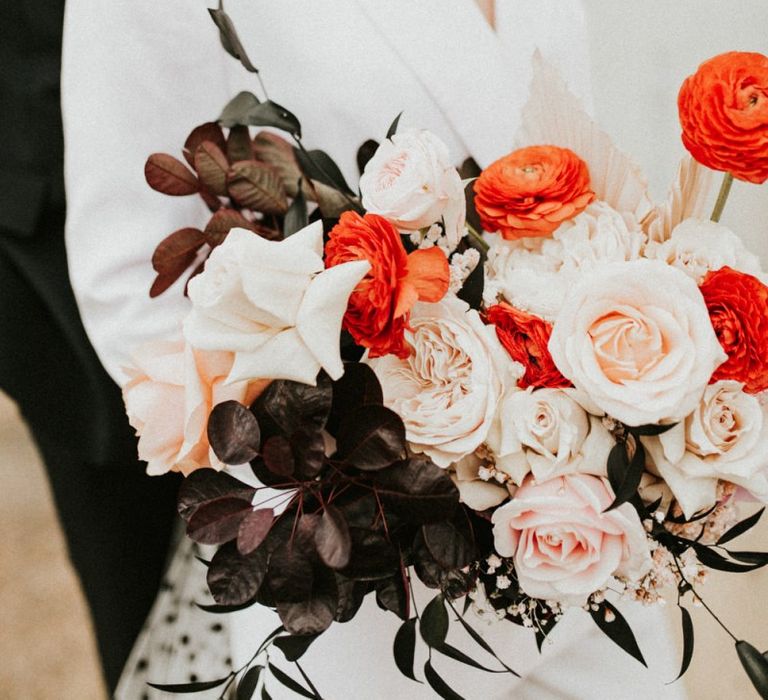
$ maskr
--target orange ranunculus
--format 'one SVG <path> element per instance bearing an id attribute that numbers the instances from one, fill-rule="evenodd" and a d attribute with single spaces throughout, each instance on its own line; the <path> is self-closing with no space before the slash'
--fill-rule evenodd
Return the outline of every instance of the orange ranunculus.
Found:
<path id="1" fill-rule="evenodd" d="M 734 270 L 727 266 L 716 271 L 708 273 L 700 287 L 717 337 L 728 358 L 713 373 L 711 382 L 722 380 L 734 380 L 745 383 L 744 390 L 749 393 L 757 393 L 768 389 L 768 287 L 754 276 Z"/>
<path id="2" fill-rule="evenodd" d="M 696 160 L 710 168 L 731 173 L 736 178 L 759 184 L 768 179 L 768 57 L 758 53 L 727 52 L 702 63 L 695 74 L 685 79 L 679 93 L 678 102 L 683 144 Z"/>
<path id="3" fill-rule="evenodd" d="M 526 372 L 518 382 L 520 388 L 534 387 L 547 387 L 552 388 L 573 386 L 556 367 L 548 349 L 548 345 L 552 330 L 552 325 L 537 316 L 517 309 L 503 302 L 487 308 L 485 319 L 488 323 L 495 325 L 498 339 L 512 359 L 524 366 Z"/>
<path id="4" fill-rule="evenodd" d="M 377 357 L 392 353 L 404 359 L 410 351 L 404 336 L 411 309 L 416 301 L 437 302 L 447 293 L 450 278 L 448 262 L 444 253 L 437 247 L 420 250 L 407 254 L 398 231 L 389 220 L 374 214 L 363 215 L 348 211 L 342 214 L 338 224 L 331 231 L 325 248 L 326 268 L 353 260 L 368 260 L 372 268 L 352 293 L 342 325 L 348 330 L 357 344 L 369 349 L 369 357 Z"/>
<path id="5" fill-rule="evenodd" d="M 515 151 L 493 163 L 481 173 L 474 186 L 476 208 L 484 228 L 490 232 L 499 231 L 505 239 L 548 236 L 564 221 L 572 218 L 582 211 L 596 197 L 590 186 L 590 176 L 586 163 L 571 150 L 554 146 L 532 146 Z"/>

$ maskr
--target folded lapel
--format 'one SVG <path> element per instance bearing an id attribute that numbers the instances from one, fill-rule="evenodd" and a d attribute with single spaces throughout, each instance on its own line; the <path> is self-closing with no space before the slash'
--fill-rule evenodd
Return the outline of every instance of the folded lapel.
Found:
<path id="1" fill-rule="evenodd" d="M 531 74 L 530 45 L 503 44 L 472 0 L 356 0 L 397 57 L 407 65 L 477 162 L 484 167 L 510 150 L 520 122 L 520 114 L 527 95 Z"/>

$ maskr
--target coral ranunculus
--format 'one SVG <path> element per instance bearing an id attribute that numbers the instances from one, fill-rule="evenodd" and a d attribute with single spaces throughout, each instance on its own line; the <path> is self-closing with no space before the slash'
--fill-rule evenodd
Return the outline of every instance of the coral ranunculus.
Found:
<path id="1" fill-rule="evenodd" d="M 410 350 L 404 336 L 411 309 L 417 301 L 438 302 L 446 294 L 450 280 L 449 265 L 445 255 L 437 246 L 407 254 L 398 231 L 389 220 L 374 214 L 361 215 L 349 211 L 342 214 L 338 223 L 331 231 L 325 248 L 327 268 L 354 260 L 368 260 L 372 268 L 352 292 L 342 326 L 348 330 L 357 344 L 369 349 L 369 356 L 373 358 L 392 353 L 402 358 L 408 357 Z"/>
<path id="2" fill-rule="evenodd" d="M 715 331 L 722 348 L 729 358 L 717 368 L 712 376 L 711 382 L 721 380 L 733 380 L 745 383 L 744 390 L 750 393 L 757 393 L 768 389 L 768 288 L 754 276 L 724 267 L 707 275 L 700 287 Z"/>
<path id="3" fill-rule="evenodd" d="M 768 179 L 768 57 L 759 53 L 739 52 L 728 52 L 705 61 L 692 76 L 687 77 L 679 91 L 678 104 L 683 143 L 696 160 L 710 168 L 731 173 L 736 178 L 759 184 Z"/>
<path id="4" fill-rule="evenodd" d="M 538 317 L 520 310 L 502 302 L 487 309 L 486 318 L 488 323 L 495 325 L 497 337 L 512 359 L 525 366 L 525 373 L 518 383 L 521 388 L 534 387 L 544 387 L 555 388 L 572 386 L 556 367 L 548 349 L 548 345 L 553 325 Z"/>
<path id="5" fill-rule="evenodd" d="M 483 226 L 489 232 L 499 231 L 505 239 L 548 236 L 563 222 L 579 214 L 596 197 L 591 188 L 587 164 L 571 150 L 549 145 L 521 148 L 493 163 L 481 173 L 474 185 L 475 205 Z"/>

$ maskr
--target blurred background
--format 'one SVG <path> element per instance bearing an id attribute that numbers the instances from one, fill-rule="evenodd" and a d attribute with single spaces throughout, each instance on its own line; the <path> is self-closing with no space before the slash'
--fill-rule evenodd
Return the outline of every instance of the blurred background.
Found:
<path id="1" fill-rule="evenodd" d="M 0 692 L 0 697 L 30 700 L 102 700 L 105 696 L 97 668 L 93 639 L 81 593 L 68 561 L 41 463 L 13 404 L 0 394 Z M 589 28 L 596 118 L 623 149 L 633 154 L 648 175 L 655 200 L 663 197 L 682 153 L 677 122 L 676 97 L 680 83 L 703 59 L 731 49 L 768 52 L 768 1 L 744 0 L 726 5 L 718 0 L 688 0 L 637 2 L 606 0 L 585 0 Z M 692 666 L 685 680 L 693 699 L 757 697 L 742 672 L 729 638 L 705 612 L 694 609 L 696 644 Z M 768 650 L 768 606 L 762 604 L 768 594 L 768 570 L 749 574 L 714 574 L 703 590 L 707 600 L 734 632 L 759 647 Z M 722 221 L 739 233 L 768 269 L 768 186 L 759 187 L 736 181 Z M 740 542 L 742 549 L 768 548 L 768 518 Z M 676 631 L 679 626 L 679 612 L 672 605 L 670 621 Z"/>

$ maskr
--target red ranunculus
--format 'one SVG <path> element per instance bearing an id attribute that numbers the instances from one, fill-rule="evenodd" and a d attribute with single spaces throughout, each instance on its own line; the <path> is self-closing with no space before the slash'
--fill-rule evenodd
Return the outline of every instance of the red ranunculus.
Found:
<path id="1" fill-rule="evenodd" d="M 759 53 L 729 52 L 714 57 L 701 64 L 696 73 L 686 78 L 679 92 L 678 103 L 683 143 L 696 160 L 710 168 L 731 173 L 736 178 L 760 184 L 768 179 L 768 57 Z"/>
<path id="2" fill-rule="evenodd" d="M 716 369 L 710 382 L 721 380 L 736 380 L 745 384 L 745 392 L 756 393 L 768 389 L 768 288 L 754 276 L 734 270 L 727 266 L 716 271 L 708 273 L 700 287 L 715 331 L 721 345 L 728 356 L 727 360 Z"/>
<path id="3" fill-rule="evenodd" d="M 572 385 L 560 372 L 555 365 L 548 349 L 548 344 L 552 330 L 551 324 L 534 315 L 515 308 L 504 301 L 487 309 L 485 316 L 488 323 L 495 325 L 499 341 L 513 359 L 525 366 L 525 373 L 518 383 L 521 388 L 534 387 L 567 387 Z"/>
<path id="4" fill-rule="evenodd" d="M 415 301 L 438 302 L 447 292 L 450 278 L 448 261 L 444 253 L 437 246 L 407 254 L 398 231 L 389 220 L 374 214 L 361 215 L 350 211 L 342 213 L 338 224 L 331 231 L 325 249 L 325 264 L 329 267 L 353 260 L 368 260 L 372 268 L 352 293 L 342 326 L 348 330 L 357 344 L 369 349 L 370 358 L 391 354 L 404 358 L 409 355 L 410 349 L 403 336 Z"/>
<path id="5" fill-rule="evenodd" d="M 562 222 L 578 215 L 596 197 L 590 186 L 590 174 L 586 163 L 573 151 L 555 146 L 543 145 L 519 149 L 493 163 L 481 173 L 474 185 L 475 205 L 484 229 L 490 232 L 498 231 L 506 239 L 549 236 Z"/>

